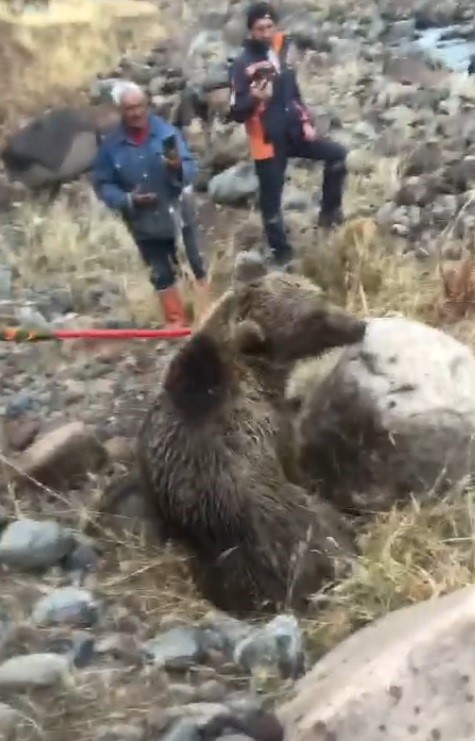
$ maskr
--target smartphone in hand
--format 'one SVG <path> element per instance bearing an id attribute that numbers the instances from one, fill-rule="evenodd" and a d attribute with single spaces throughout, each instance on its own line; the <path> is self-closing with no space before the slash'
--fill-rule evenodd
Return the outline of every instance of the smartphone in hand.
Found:
<path id="1" fill-rule="evenodd" d="M 178 156 L 178 151 L 177 145 L 176 138 L 174 134 L 172 134 L 164 139 L 162 143 L 163 150 L 163 154 L 166 159 L 176 159 Z"/>
<path id="2" fill-rule="evenodd" d="M 132 201 L 133 203 L 138 206 L 142 205 L 143 206 L 155 204 L 157 202 L 157 198 L 156 194 L 149 192 L 145 192 L 141 190 L 140 185 L 131 193 Z"/>

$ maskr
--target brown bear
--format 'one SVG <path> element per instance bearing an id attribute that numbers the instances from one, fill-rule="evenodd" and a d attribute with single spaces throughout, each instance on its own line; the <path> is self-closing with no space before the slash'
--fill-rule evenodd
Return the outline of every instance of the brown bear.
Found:
<path id="1" fill-rule="evenodd" d="M 162 385 L 145 418 L 138 437 L 138 461 L 147 494 L 167 535 L 185 546 L 190 555 L 190 567 L 201 592 L 219 608 L 238 615 L 254 610 L 287 607 L 303 609 L 310 594 L 335 577 L 336 563 L 347 562 L 354 553 L 352 535 L 343 517 L 330 505 L 287 480 L 278 456 L 276 442 L 286 379 L 295 361 L 334 347 L 360 341 L 365 331 L 365 323 L 325 304 L 320 289 L 303 277 L 277 272 L 267 273 L 258 254 L 239 254 L 233 284 L 217 302 L 194 334 L 179 348 L 169 363 Z"/>

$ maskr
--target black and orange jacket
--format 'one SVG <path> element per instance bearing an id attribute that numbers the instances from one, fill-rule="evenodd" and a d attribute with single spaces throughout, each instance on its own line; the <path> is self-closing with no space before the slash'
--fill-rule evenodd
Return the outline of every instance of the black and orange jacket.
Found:
<path id="1" fill-rule="evenodd" d="M 273 49 L 279 57 L 281 69 L 274 79 L 272 98 L 265 104 L 253 99 L 250 94 L 250 85 L 257 69 L 268 67 L 270 63 L 267 56 L 268 48 L 265 44 L 251 39 L 245 40 L 241 54 L 236 58 L 231 73 L 231 97 L 230 116 L 234 121 L 245 124 L 249 142 L 251 158 L 255 160 L 267 159 L 274 156 L 276 147 L 282 146 L 288 138 L 301 137 L 302 121 L 308 114 L 303 103 L 295 72 L 287 62 L 290 40 L 280 32 L 274 37 Z"/>

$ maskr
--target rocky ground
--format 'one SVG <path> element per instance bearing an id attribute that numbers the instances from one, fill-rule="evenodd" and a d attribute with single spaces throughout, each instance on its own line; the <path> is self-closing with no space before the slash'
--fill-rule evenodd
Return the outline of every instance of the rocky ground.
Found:
<path id="1" fill-rule="evenodd" d="M 282 738 L 274 717 L 258 708 L 276 706 L 305 666 L 349 632 L 391 609 L 466 584 L 473 576 L 469 506 L 456 491 L 451 501 L 423 511 L 414 508 L 382 518 L 365 537 L 357 575 L 318 598 L 315 618 L 298 624 L 286 615 L 269 622 L 241 623 L 212 612 L 191 587 L 182 555 L 148 538 L 137 511 L 123 513 L 126 532 L 118 534 L 95 516 L 108 486 L 131 467 L 134 428 L 159 378 L 164 356 L 174 348 L 140 343 L 67 344 L 0 345 L 2 417 L 0 543 L 0 738 L 119 741 Z M 424 55 L 407 55 L 417 27 L 459 25 L 468 39 L 475 37 L 470 3 L 380 3 L 287 4 L 287 25 L 299 38 L 302 88 L 317 117 L 318 126 L 348 145 L 350 170 L 346 207 L 349 216 L 366 217 L 327 241 L 312 229 L 320 172 L 304 163 L 291 166 L 284 207 L 304 268 L 354 312 L 379 314 L 393 310 L 433 320 L 432 308 L 442 294 L 433 255 L 453 259 L 472 251 L 475 169 L 475 81 L 439 68 Z M 2 320 L 70 326 L 146 325 L 158 321 L 145 274 L 124 229 L 93 201 L 85 183 L 66 187 L 52 208 L 21 200 L 6 215 L 1 229 L 0 314 Z M 241 130 L 215 120 L 209 146 L 197 121 L 186 132 L 202 163 L 202 188 L 209 184 L 209 196 L 201 193 L 201 233 L 217 293 L 224 286 L 234 245 L 252 244 L 261 237 L 252 204 L 256 187 Z M 119 69 L 147 84 L 160 111 L 174 106 L 179 74 L 163 71 L 171 66 L 183 67 L 186 78 L 197 85 L 222 72 L 226 56 L 235 49 L 240 29 L 240 4 L 185 14 L 186 34 L 143 58 L 124 61 Z M 465 319 L 446 328 L 472 344 L 471 324 Z M 193 290 L 184 283 L 190 304 Z"/>
<path id="2" fill-rule="evenodd" d="M 395 9 L 371 2 L 361 7 L 342 2 L 330 8 L 313 4 L 286 5 L 283 9 L 285 26 L 295 37 L 299 49 L 298 62 L 302 87 L 321 131 L 331 134 L 348 146 L 353 177 L 346 205 L 348 215 L 371 213 L 386 232 L 405 238 L 407 250 L 422 256 L 433 252 L 434 237 L 456 218 L 453 232 L 456 240 L 466 241 L 473 229 L 474 136 L 473 109 L 475 98 L 475 81 L 463 73 L 450 73 L 416 43 L 423 31 L 434 26 L 450 27 L 442 37 L 458 36 L 469 41 L 475 37 L 471 7 L 427 5 L 414 9 L 409 2 Z M 234 56 L 242 28 L 240 4 L 199 14 L 190 44 L 177 50 L 176 41 L 157 47 L 152 53 L 133 62 L 126 60 L 109 74 L 130 76 L 148 88 L 156 109 L 165 114 L 173 109 L 177 91 L 185 84 L 200 90 L 226 78 L 226 59 Z M 211 198 L 221 204 L 237 206 L 253 201 L 257 186 L 252 168 L 243 159 L 245 140 L 242 129 L 216 121 L 211 129 L 211 146 L 204 139 L 196 122 L 187 133 L 202 162 L 201 186 L 208 187 Z M 289 187 L 285 197 L 286 211 L 299 213 L 304 224 L 310 223 L 315 204 L 315 172 L 302 163 L 289 171 Z M 93 87 L 94 96 L 105 91 L 109 83 L 107 76 Z"/>

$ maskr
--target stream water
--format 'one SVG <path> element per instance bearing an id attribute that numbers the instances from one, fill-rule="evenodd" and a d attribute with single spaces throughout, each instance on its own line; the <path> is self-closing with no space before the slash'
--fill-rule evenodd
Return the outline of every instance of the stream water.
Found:
<path id="1" fill-rule="evenodd" d="M 467 40 L 461 37 L 445 38 L 448 33 L 456 32 L 456 26 L 450 26 L 443 28 L 431 28 L 422 32 L 416 42 L 417 46 L 427 52 L 432 58 L 440 61 L 449 69 L 462 72 L 467 70 L 469 63 L 470 57 L 475 54 L 475 40 Z"/>

